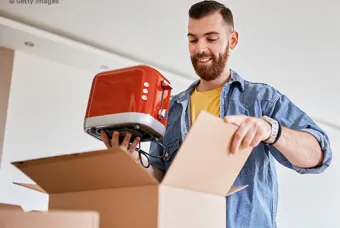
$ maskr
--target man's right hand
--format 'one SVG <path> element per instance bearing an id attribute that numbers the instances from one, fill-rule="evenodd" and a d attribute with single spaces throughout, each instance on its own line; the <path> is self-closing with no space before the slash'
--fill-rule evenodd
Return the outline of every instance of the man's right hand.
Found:
<path id="1" fill-rule="evenodd" d="M 130 153 L 130 154 L 133 158 L 135 160 L 139 162 L 139 155 L 136 149 L 137 146 L 140 141 L 140 137 L 136 137 L 134 141 L 130 144 L 131 134 L 127 132 L 124 138 L 124 139 L 120 145 L 119 144 L 119 132 L 115 131 L 113 133 L 111 142 L 108 137 L 108 136 L 104 130 L 101 130 L 101 138 L 107 148 L 109 149 L 113 147 L 117 146 L 121 148 Z"/>
<path id="2" fill-rule="evenodd" d="M 119 145 L 119 132 L 114 132 L 112 138 L 111 143 L 105 131 L 101 130 L 101 136 L 102 140 L 108 149 L 112 148 L 114 146 L 119 146 L 130 153 L 132 157 L 137 163 L 141 164 L 139 158 L 139 153 L 135 150 L 137 145 L 140 141 L 140 138 L 138 137 L 129 145 L 131 134 L 127 133 L 121 145 Z M 155 177 L 160 183 L 164 177 L 164 173 L 158 169 L 151 166 L 149 166 L 148 171 L 151 175 Z M 145 165 L 145 160 L 144 163 Z"/>

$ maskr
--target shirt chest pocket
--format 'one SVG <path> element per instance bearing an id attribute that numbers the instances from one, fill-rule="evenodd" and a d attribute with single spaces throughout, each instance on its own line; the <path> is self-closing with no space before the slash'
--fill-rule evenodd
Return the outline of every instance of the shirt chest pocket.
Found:
<path id="1" fill-rule="evenodd" d="M 253 150 L 248 158 L 246 162 L 242 168 L 239 174 L 239 177 L 250 177 L 255 175 L 258 173 L 263 170 L 263 168 L 269 165 L 268 163 L 269 161 L 268 156 L 263 149 L 260 148 L 264 146 L 261 144 Z"/>

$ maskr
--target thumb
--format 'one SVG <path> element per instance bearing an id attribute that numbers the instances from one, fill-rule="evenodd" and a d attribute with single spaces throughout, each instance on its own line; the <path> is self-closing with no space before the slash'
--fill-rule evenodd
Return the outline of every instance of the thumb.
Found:
<path id="1" fill-rule="evenodd" d="M 228 115 L 230 116 L 225 116 L 224 118 L 224 122 L 226 123 L 233 124 L 239 126 L 241 125 L 245 118 L 245 116 L 241 115 Z"/>

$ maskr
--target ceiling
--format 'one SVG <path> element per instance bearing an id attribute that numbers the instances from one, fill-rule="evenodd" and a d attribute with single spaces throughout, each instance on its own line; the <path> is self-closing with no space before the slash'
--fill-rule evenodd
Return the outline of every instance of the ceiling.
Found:
<path id="1" fill-rule="evenodd" d="M 98 71 L 103 64 L 113 68 L 139 63 L 149 64 L 188 82 L 197 79 L 190 62 L 187 47 L 187 12 L 190 5 L 197 1 L 185 0 L 161 1 L 153 0 L 133 1 L 55 0 L 58 4 L 45 5 L 41 4 L 19 4 L 17 0 L 12 5 L 6 0 L 0 0 L 0 45 L 26 51 L 82 68 Z M 236 28 L 240 35 L 239 45 L 232 53 L 230 66 L 248 80 L 269 83 L 285 94 L 315 119 L 319 119 L 333 125 L 340 125 L 340 108 L 339 101 L 340 68 L 338 62 L 340 51 L 340 1 L 336 0 L 315 1 L 311 0 L 285 1 L 260 0 L 255 1 L 223 1 L 234 13 Z M 22 44 L 26 40 L 34 41 L 36 45 L 32 50 Z"/>

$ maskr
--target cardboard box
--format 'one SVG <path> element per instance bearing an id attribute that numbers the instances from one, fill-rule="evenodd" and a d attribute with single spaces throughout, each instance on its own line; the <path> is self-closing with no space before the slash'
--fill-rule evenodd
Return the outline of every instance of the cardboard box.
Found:
<path id="1" fill-rule="evenodd" d="M 161 184 L 141 166 L 134 161 L 128 153 L 118 148 L 113 149 L 78 153 L 12 163 L 36 183 L 36 190 L 49 194 L 49 210 L 92 210 L 100 212 L 100 228 L 134 228 L 138 227 L 159 228 L 186 228 L 190 227 L 201 228 L 226 228 L 226 197 L 246 187 L 247 186 L 232 186 L 236 178 L 251 152 L 251 148 L 243 148 L 235 155 L 230 154 L 229 150 L 232 137 L 237 127 L 233 125 L 224 123 L 223 120 L 205 112 L 201 112 L 195 122 L 172 163 Z"/>
<path id="2" fill-rule="evenodd" d="M 12 204 L 0 203 L 0 210 L 3 210 L 7 209 L 5 210 L 13 209 L 18 210 L 22 210 L 22 207 L 21 206 Z"/>
<path id="3" fill-rule="evenodd" d="M 86 228 L 99 228 L 99 216 L 98 212 L 80 212 L 70 211 L 68 212 L 64 211 L 42 212 L 28 212 L 28 213 L 18 210 L 6 209 L 2 208 L 0 211 L 0 227 L 3 228 L 73 228 L 77 227 Z"/>

